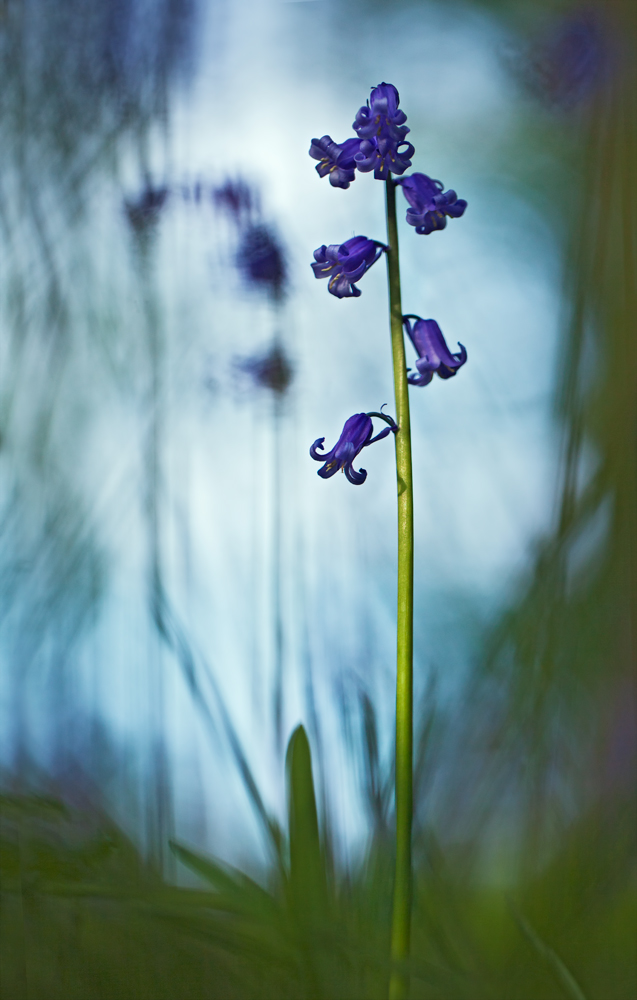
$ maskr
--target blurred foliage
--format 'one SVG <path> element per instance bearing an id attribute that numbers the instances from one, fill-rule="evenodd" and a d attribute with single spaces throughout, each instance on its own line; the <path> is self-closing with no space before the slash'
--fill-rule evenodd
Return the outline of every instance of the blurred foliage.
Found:
<path id="1" fill-rule="evenodd" d="M 637 583 L 637 339 L 636 207 L 633 191 L 637 167 L 637 81 L 634 71 L 637 17 L 634 5 L 617 2 L 587 8 L 596 14 L 608 59 L 569 126 L 578 137 L 580 171 L 570 224 L 570 241 L 565 262 L 567 328 L 559 366 L 556 412 L 563 431 L 554 529 L 538 542 L 533 568 L 522 589 L 491 635 L 472 695 L 490 690 L 493 709 L 487 716 L 495 770 L 505 761 L 517 761 L 516 780 L 526 803 L 523 809 L 537 862 L 544 834 L 550 841 L 565 823 L 585 804 L 626 791 L 635 780 L 635 690 Z M 493 788 L 502 787 L 492 773 Z"/>
<path id="2" fill-rule="evenodd" d="M 173 843 L 175 856 L 207 885 L 203 889 L 180 888 L 168 883 L 142 859 L 132 842 L 96 807 L 80 810 L 43 796 L 5 795 L 1 801 L 1 934 L 4 958 L 0 968 L 0 989 L 6 998 L 205 998 L 380 998 L 386 995 L 388 972 L 389 895 L 393 858 L 384 823 L 374 830 L 368 854 L 346 874 L 336 875 L 320 845 L 309 746 L 301 726 L 291 737 L 288 753 L 289 834 L 282 845 L 281 864 L 272 867 L 266 889 L 236 869 Z M 440 1000 L 630 1000 L 636 987 L 634 955 L 634 887 L 624 878 L 632 847 L 619 806 L 600 845 L 597 815 L 584 816 L 574 825 L 547 869 L 506 892 L 480 883 L 467 852 L 443 849 L 426 827 L 417 831 L 411 996 Z"/>
<path id="3" fill-rule="evenodd" d="M 135 311 L 120 284 L 118 296 L 110 295 L 99 254 L 126 215 L 141 244 L 166 194 L 147 185 L 139 197 L 113 209 L 107 201 L 124 162 L 146 177 L 152 134 L 167 127 L 169 92 L 189 71 L 196 0 L 108 0 L 69 0 L 65 2 L 6 0 L 0 4 L 0 138 L 3 154 L 0 170 L 0 245 L 3 261 L 0 295 L 0 441 L 0 649 L 10 730 L 5 749 L 19 773 L 38 739 L 50 737 L 49 756 L 73 738 L 66 725 L 80 699 L 79 642 L 98 621 L 98 609 L 110 584 L 109 551 L 96 497 L 87 490 L 95 429 L 122 387 L 136 386 L 137 400 L 152 379 L 145 339 L 127 328 L 126 315 Z M 102 475 L 97 489 L 105 496 L 105 481 Z"/>
<path id="4" fill-rule="evenodd" d="M 0 245 L 4 262 L 0 295 L 0 456 L 3 474 L 0 495 L 0 550 L 1 640 L 5 669 L 13 684 L 14 751 L 18 758 L 25 742 L 32 675 L 49 663 L 57 677 L 52 698 L 54 716 L 73 696 L 69 676 L 73 671 L 72 650 L 80 636 L 94 620 L 107 578 L 106 555 L 83 479 L 87 464 L 84 444 L 95 417 L 95 394 L 107 399 L 112 380 L 103 377 L 118 352 L 117 310 L 109 305 L 101 314 L 96 247 L 101 238 L 99 218 L 82 227 L 102 178 L 117 171 L 126 142 L 135 150 L 141 167 L 145 166 L 149 131 L 166 120 L 169 88 L 186 71 L 191 48 L 194 0 L 156 0 L 150 10 L 135 0 L 71 0 L 64 2 L 5 0 L 0 5 L 0 139 L 4 151 L 0 168 Z M 133 371 L 130 347 L 119 370 Z"/>

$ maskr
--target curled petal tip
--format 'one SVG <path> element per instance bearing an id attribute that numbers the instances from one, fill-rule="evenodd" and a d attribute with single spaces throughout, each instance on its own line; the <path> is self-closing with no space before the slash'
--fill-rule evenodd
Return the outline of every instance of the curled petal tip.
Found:
<path id="1" fill-rule="evenodd" d="M 362 485 L 365 481 L 367 477 L 367 471 L 362 468 L 357 471 L 353 469 L 351 463 L 344 466 L 344 471 L 348 481 L 354 485 Z"/>
<path id="2" fill-rule="evenodd" d="M 316 439 L 309 449 L 310 456 L 317 461 L 325 461 L 325 454 L 317 454 L 318 449 L 322 449 L 325 440 L 324 436 L 320 438 Z"/>

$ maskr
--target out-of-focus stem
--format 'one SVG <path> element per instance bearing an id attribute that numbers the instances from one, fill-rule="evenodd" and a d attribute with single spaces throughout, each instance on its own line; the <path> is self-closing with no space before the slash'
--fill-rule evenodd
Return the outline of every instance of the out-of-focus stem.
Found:
<path id="1" fill-rule="evenodd" d="M 409 955 L 410 941 L 412 881 L 411 844 L 413 801 L 413 504 L 411 441 L 407 374 L 402 317 L 395 184 L 390 175 L 386 182 L 386 205 L 388 244 L 387 253 L 391 336 L 394 376 L 396 415 L 398 430 L 395 436 L 398 496 L 398 565 L 397 634 L 396 742 L 395 800 L 396 806 L 396 859 L 391 938 L 391 956 L 394 963 L 405 963 Z M 401 1000 L 407 996 L 409 986 L 407 974 L 396 969 L 390 978 L 389 1000 Z"/>
<path id="2" fill-rule="evenodd" d="M 283 719 L 284 697 L 283 673 L 284 635 L 281 586 L 282 582 L 282 469 L 281 442 L 283 407 L 282 393 L 273 391 L 273 432 L 274 436 L 273 489 L 273 510 L 272 587 L 274 630 L 274 720 L 276 748 L 279 753 L 283 753 Z M 279 335 L 277 331 L 274 345 L 278 345 Z"/>

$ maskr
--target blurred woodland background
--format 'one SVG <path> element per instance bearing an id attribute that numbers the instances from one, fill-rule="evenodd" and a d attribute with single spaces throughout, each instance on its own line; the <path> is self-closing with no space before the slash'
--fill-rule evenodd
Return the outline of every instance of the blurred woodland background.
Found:
<path id="1" fill-rule="evenodd" d="M 397 84 L 416 148 L 414 168 L 442 178 L 470 202 L 466 218 L 425 239 L 401 229 L 406 307 L 439 318 L 450 343 L 464 342 L 470 361 L 453 382 L 413 391 L 417 496 L 416 617 L 417 714 L 414 937 L 410 995 L 431 1000 L 632 1000 L 637 990 L 635 649 L 637 457 L 636 218 L 637 10 L 629 0 L 472 0 L 468 3 L 209 0 L 1 0 L 0 162 L 0 560 L 1 990 L 5 998 L 368 998 L 386 996 L 392 868 L 392 748 L 395 539 L 392 450 L 373 449 L 363 489 L 318 480 L 306 449 L 351 413 L 392 402 L 383 282 L 366 277 L 356 317 L 313 282 L 309 264 L 314 247 L 348 238 L 353 225 L 382 240 L 382 197 L 369 177 L 342 193 L 319 181 L 306 151 L 313 136 L 329 132 L 341 141 L 358 107 L 381 78 Z"/>

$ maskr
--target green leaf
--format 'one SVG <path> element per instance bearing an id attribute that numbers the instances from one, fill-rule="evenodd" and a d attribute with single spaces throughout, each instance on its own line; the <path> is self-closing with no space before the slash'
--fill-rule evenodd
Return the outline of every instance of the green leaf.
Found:
<path id="1" fill-rule="evenodd" d="M 303 727 L 299 725 L 290 738 L 286 758 L 288 794 L 290 859 L 290 893 L 292 905 L 298 915 L 308 918 L 311 922 L 325 914 L 327 898 L 327 884 L 324 860 L 320 843 L 316 803 L 312 772 L 311 754 L 308 739 Z"/>
<path id="2" fill-rule="evenodd" d="M 213 885 L 218 892 L 228 899 L 228 908 L 253 916 L 256 920 L 265 917 L 271 919 L 278 915 L 279 910 L 276 900 L 265 890 L 245 874 L 229 865 L 210 858 L 205 858 L 171 840 L 170 848 L 179 860 L 191 870 Z"/>

